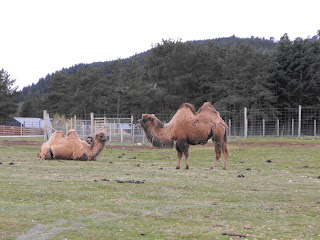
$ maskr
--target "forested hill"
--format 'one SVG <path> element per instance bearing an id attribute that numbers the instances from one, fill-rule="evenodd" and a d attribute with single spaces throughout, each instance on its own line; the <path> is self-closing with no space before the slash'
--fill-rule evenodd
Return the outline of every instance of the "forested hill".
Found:
<path id="1" fill-rule="evenodd" d="M 299 105 L 312 105 L 319 104 L 320 78 L 320 42 L 319 38 L 305 39 L 298 38 L 293 41 L 285 34 L 279 42 L 251 37 L 246 39 L 242 39 L 235 37 L 186 42 L 170 40 L 164 40 L 145 53 L 138 54 L 127 59 L 119 59 L 108 62 L 100 62 L 89 64 L 79 64 L 67 69 L 63 69 L 47 76 L 36 84 L 23 89 L 21 93 L 24 102 L 22 116 L 41 116 L 43 109 L 47 109 L 49 113 L 72 114 L 83 115 L 91 112 L 100 113 L 126 113 L 137 114 L 145 112 L 156 113 L 173 113 L 184 102 L 191 102 L 197 107 L 201 106 L 204 101 L 211 101 L 220 110 L 238 110 L 245 106 L 249 108 L 264 108 L 295 107 Z"/>
<path id="2" fill-rule="evenodd" d="M 235 46 L 239 47 L 241 43 L 246 43 L 257 48 L 271 50 L 275 47 L 275 42 L 271 40 L 268 40 L 251 37 L 252 38 L 238 38 L 233 36 L 226 38 L 220 38 L 209 40 L 198 40 L 188 42 L 196 45 L 200 45 L 207 44 L 210 42 L 214 42 L 218 43 L 227 47 Z M 38 83 L 25 87 L 20 91 L 19 98 L 20 101 L 24 101 L 26 97 L 31 96 L 37 93 L 41 95 L 44 95 L 50 92 L 49 88 L 51 83 L 50 81 L 52 74 L 48 73 L 46 77 L 39 79 Z M 109 65 L 115 61 L 106 61 L 104 62 L 95 62 L 90 64 L 86 64 L 80 63 L 68 68 L 65 68 L 61 70 L 68 75 L 75 74 L 77 71 L 79 69 L 91 66 L 95 66 L 104 67 L 106 75 L 109 74 L 108 69 Z M 125 62 L 129 62 L 132 59 L 138 57 L 143 58 L 151 51 L 149 50 L 147 51 L 122 60 Z M 142 65 L 144 65 L 144 61 L 141 61 Z"/>

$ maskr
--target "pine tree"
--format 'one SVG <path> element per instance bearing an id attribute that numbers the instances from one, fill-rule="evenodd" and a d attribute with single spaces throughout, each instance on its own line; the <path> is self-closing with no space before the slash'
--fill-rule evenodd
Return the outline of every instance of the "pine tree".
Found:
<path id="1" fill-rule="evenodd" d="M 74 91 L 73 87 L 70 81 L 70 76 L 69 76 L 61 70 L 52 75 L 51 80 L 51 84 L 49 88 L 51 92 L 46 96 L 45 105 L 46 109 L 52 114 L 59 113 L 65 114 L 66 113 L 70 113 L 70 109 L 71 109 L 73 104 L 75 104 L 71 101 L 71 97 Z"/>
<path id="2" fill-rule="evenodd" d="M 0 118 L 3 118 L 2 119 L 11 117 L 12 114 L 16 113 L 17 109 L 17 104 L 15 99 L 17 87 L 12 87 L 15 82 L 15 80 L 14 79 L 10 79 L 10 75 L 3 69 L 1 69 L 0 72 Z"/>

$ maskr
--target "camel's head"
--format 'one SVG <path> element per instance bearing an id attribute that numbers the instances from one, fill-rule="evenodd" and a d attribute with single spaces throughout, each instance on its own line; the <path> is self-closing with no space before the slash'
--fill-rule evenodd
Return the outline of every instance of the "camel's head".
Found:
<path id="1" fill-rule="evenodd" d="M 89 136 L 86 138 L 86 142 L 91 145 L 93 142 L 94 141 L 93 137 Z"/>
<path id="2" fill-rule="evenodd" d="M 153 114 L 142 114 L 142 119 L 139 119 L 137 122 L 137 124 L 141 126 L 144 129 L 152 128 L 153 127 L 157 128 L 161 128 L 163 127 L 163 123 Z"/>
<path id="3" fill-rule="evenodd" d="M 107 142 L 105 141 L 108 141 L 109 137 L 105 135 L 106 134 L 102 131 L 101 131 L 97 133 L 95 137 L 95 141 L 96 139 L 97 141 L 102 143 L 103 145 Z"/>
<path id="4" fill-rule="evenodd" d="M 137 124 L 141 126 L 141 127 L 144 131 L 148 140 L 151 142 L 154 147 L 161 148 L 172 148 L 174 143 L 174 141 L 172 138 L 170 133 L 165 134 L 161 136 L 157 133 L 162 129 L 163 131 L 164 127 L 164 124 L 153 114 L 143 114 L 141 119 L 137 121 Z"/>
<path id="5" fill-rule="evenodd" d="M 92 149 L 94 142 L 94 138 L 90 136 L 89 135 L 86 139 L 86 141 L 91 147 Z"/>

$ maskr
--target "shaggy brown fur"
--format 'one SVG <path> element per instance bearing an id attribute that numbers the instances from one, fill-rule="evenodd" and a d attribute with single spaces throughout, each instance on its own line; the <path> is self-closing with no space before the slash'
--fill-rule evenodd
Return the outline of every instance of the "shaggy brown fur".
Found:
<path id="1" fill-rule="evenodd" d="M 78 134 L 73 130 L 69 130 L 66 136 L 60 131 L 54 133 L 51 137 L 46 143 L 42 144 L 40 152 L 37 155 L 40 159 L 45 160 L 55 159 L 76 160 L 92 161 L 96 160 L 96 156 L 102 151 L 108 138 L 103 131 L 96 134 L 95 138 L 91 139 L 90 137 L 85 141 L 79 138 Z M 92 140 L 92 144 L 87 143 Z"/>
<path id="2" fill-rule="evenodd" d="M 154 114 L 143 114 L 141 119 L 138 121 L 145 133 L 148 140 L 157 148 L 172 148 L 175 140 L 176 142 L 176 148 L 178 155 L 178 163 L 176 168 L 180 170 L 180 165 L 182 156 L 184 153 L 186 160 L 186 169 L 189 168 L 188 154 L 189 145 L 206 144 L 211 137 L 215 144 L 215 149 L 216 155 L 215 160 L 211 167 L 213 170 L 221 155 L 222 151 L 224 154 L 224 162 L 223 169 L 226 169 L 226 164 L 228 156 L 228 143 L 227 130 L 228 126 L 226 124 L 221 118 L 219 112 L 207 101 L 196 113 L 193 104 L 183 103 L 169 123 L 163 124 Z"/>

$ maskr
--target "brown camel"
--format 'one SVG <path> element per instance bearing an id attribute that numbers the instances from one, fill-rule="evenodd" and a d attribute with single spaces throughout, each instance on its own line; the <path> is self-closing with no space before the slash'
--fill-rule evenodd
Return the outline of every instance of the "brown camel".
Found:
<path id="1" fill-rule="evenodd" d="M 95 161 L 97 156 L 103 149 L 108 138 L 106 137 L 104 132 L 98 132 L 94 138 L 88 137 L 85 141 L 79 138 L 78 134 L 73 130 L 69 130 L 66 136 L 63 135 L 62 131 L 58 131 L 54 133 L 48 141 L 42 144 L 40 152 L 37 155 L 40 159 L 45 160 L 55 159 L 76 160 L 91 161 Z"/>
<path id="2" fill-rule="evenodd" d="M 219 112 L 207 101 L 196 113 L 193 104 L 183 103 L 169 123 L 164 124 L 153 114 L 143 114 L 141 119 L 138 122 L 144 131 L 148 140 L 152 143 L 152 145 L 158 148 L 172 148 L 175 140 L 176 142 L 176 148 L 178 155 L 178 163 L 176 169 L 180 169 L 180 165 L 182 156 L 184 153 L 186 160 L 186 169 L 189 169 L 189 152 L 188 154 L 189 145 L 206 144 L 211 137 L 215 144 L 215 151 L 216 155 L 215 160 L 211 167 L 212 170 L 219 160 L 222 150 L 224 154 L 224 162 L 223 169 L 226 169 L 226 164 L 228 156 L 228 143 L 227 130 L 228 126 L 226 124 L 221 118 Z"/>

